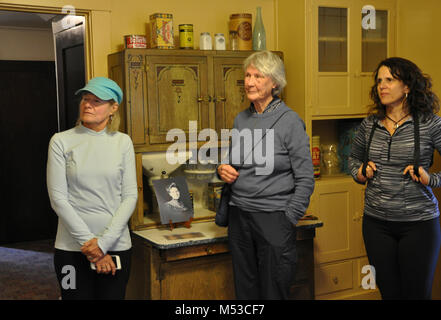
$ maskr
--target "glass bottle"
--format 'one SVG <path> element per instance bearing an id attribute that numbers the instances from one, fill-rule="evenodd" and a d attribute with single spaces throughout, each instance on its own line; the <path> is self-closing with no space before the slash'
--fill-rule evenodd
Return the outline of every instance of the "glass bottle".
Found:
<path id="1" fill-rule="evenodd" d="M 262 20 L 261 7 L 257 7 L 257 12 L 253 33 L 253 50 L 266 50 L 266 35 L 264 25 Z"/>

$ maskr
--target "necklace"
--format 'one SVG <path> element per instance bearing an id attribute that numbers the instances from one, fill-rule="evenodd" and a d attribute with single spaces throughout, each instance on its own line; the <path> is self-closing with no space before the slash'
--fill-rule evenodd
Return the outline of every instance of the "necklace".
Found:
<path id="1" fill-rule="evenodd" d="M 407 114 L 399 120 L 397 121 L 394 120 L 387 115 L 385 115 L 388 119 L 392 121 L 395 125 L 394 126 L 396 130 L 399 127 L 399 123 L 404 119 L 409 116 L 410 113 Z"/>

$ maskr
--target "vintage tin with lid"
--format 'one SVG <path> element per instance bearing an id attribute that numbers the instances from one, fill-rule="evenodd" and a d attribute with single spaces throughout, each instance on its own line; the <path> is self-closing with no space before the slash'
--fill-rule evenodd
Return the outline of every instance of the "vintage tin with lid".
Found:
<path id="1" fill-rule="evenodd" d="M 242 13 L 240 14 L 232 14 L 230 17 L 229 27 L 229 31 L 237 31 L 237 40 L 238 50 L 252 50 L 252 14 Z"/>
<path id="2" fill-rule="evenodd" d="M 179 26 L 179 30 L 180 48 L 183 49 L 193 49 L 194 45 L 193 26 L 193 24 L 180 24 Z"/>
<path id="3" fill-rule="evenodd" d="M 147 46 L 147 44 L 146 37 L 142 35 L 126 35 L 125 37 L 124 35 L 125 41 L 125 48 L 146 48 Z"/>
<path id="4" fill-rule="evenodd" d="M 174 49 L 173 28 L 173 15 L 166 13 L 156 13 L 151 15 L 150 14 L 151 40 L 151 48 L 166 49 Z"/>

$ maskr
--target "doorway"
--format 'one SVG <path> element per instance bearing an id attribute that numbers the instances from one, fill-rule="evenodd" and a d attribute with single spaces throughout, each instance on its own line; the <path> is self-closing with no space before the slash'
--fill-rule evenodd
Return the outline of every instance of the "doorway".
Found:
<path id="1" fill-rule="evenodd" d="M 71 92 L 65 99 L 73 98 L 71 93 L 85 85 L 84 44 L 76 44 L 73 51 L 67 44 L 67 50 L 60 50 L 63 57 L 56 59 L 52 21 L 60 21 L 63 16 L 56 14 L 47 14 L 26 12 L 0 11 L 0 39 L 16 34 L 19 39 L 16 44 L 8 38 L 8 51 L 4 45 L 0 53 L 0 94 L 2 101 L 0 120 L 0 140 L 7 149 L 0 161 L 1 179 L 4 203 L 0 212 L 0 244 L 47 239 L 53 239 L 56 233 L 57 217 L 50 206 L 46 184 L 46 173 L 47 151 L 50 138 L 57 132 L 73 126 L 77 115 L 77 104 L 73 101 L 60 107 L 58 91 Z M 23 41 L 37 41 L 37 44 L 30 44 L 32 50 L 23 48 Z M 57 85 L 58 68 L 63 68 L 62 82 Z M 84 34 L 84 24 L 82 28 Z"/>

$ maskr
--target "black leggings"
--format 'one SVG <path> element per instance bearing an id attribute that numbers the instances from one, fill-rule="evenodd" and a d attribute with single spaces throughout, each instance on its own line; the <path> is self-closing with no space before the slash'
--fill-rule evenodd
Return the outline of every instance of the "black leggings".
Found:
<path id="1" fill-rule="evenodd" d="M 370 265 L 374 266 L 376 273 L 376 283 L 381 293 L 383 299 L 431 299 L 432 285 L 439 252 L 441 239 L 439 218 L 425 221 L 409 222 L 401 222 L 385 221 L 364 215 L 363 222 L 363 237 Z"/>
<path id="2" fill-rule="evenodd" d="M 121 263 L 121 270 L 117 270 L 115 275 L 110 274 L 98 274 L 96 270 L 92 270 L 90 264 L 85 255 L 80 252 L 67 251 L 55 249 L 54 260 L 55 271 L 60 285 L 62 300 L 121 300 L 125 298 L 125 292 L 130 273 L 131 249 L 124 251 L 107 252 L 111 255 L 119 255 Z"/>

